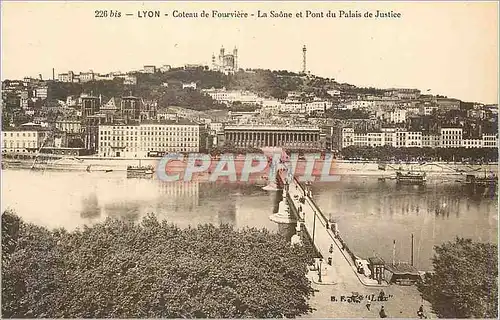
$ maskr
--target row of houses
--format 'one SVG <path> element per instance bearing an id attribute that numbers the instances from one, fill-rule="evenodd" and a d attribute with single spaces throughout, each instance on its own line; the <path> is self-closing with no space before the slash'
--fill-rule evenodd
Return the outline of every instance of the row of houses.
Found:
<path id="1" fill-rule="evenodd" d="M 297 98 L 299 97 L 290 96 L 286 99 L 281 100 L 263 97 L 248 91 L 219 89 L 211 88 L 213 89 L 204 89 L 200 91 L 209 96 L 214 100 L 225 105 L 230 106 L 237 102 L 244 104 L 249 104 L 261 106 L 264 110 L 287 113 L 289 112 L 298 113 L 324 112 L 332 107 L 332 101 L 318 98 L 311 98 L 311 100 L 306 102 Z"/>
<path id="2" fill-rule="evenodd" d="M 416 94 L 417 90 L 409 89 L 405 90 L 399 89 L 389 90 L 390 94 L 383 96 L 370 96 L 370 100 L 365 97 L 345 100 L 339 99 L 340 90 L 329 90 L 331 99 L 324 99 L 313 96 L 315 95 L 289 91 L 287 99 L 276 99 L 264 97 L 250 91 L 219 89 L 212 88 L 200 90 L 205 94 L 210 96 L 213 100 L 229 106 L 237 103 L 257 105 L 268 111 L 286 113 L 305 113 L 310 114 L 314 112 L 320 113 L 332 108 L 339 110 L 351 110 L 362 109 L 371 112 L 376 118 L 388 123 L 404 123 L 412 116 L 428 116 L 437 111 L 443 111 L 460 110 L 461 101 L 457 99 Z M 476 105 L 470 112 L 472 117 L 485 118 L 486 114 L 482 105 Z"/>
<path id="3" fill-rule="evenodd" d="M 337 128 L 334 140 L 338 149 L 342 149 L 351 146 L 375 147 L 380 146 L 407 147 L 456 148 L 462 147 L 467 148 L 498 148 L 498 134 L 484 134 L 480 137 L 474 138 L 465 138 L 463 134 L 463 128 L 440 128 L 439 134 L 430 134 L 422 132 L 414 132 L 396 128 L 382 128 L 376 131 L 357 131 L 351 127 Z"/>
<path id="4" fill-rule="evenodd" d="M 100 157 L 146 157 L 152 152 L 199 152 L 207 148 L 206 130 L 204 125 L 183 120 L 171 121 L 163 121 L 152 120 L 131 124 L 98 124 L 96 134 L 96 154 Z M 36 152 L 42 147 L 54 147 L 63 148 L 67 147 L 64 142 L 70 132 L 28 123 L 20 127 L 2 130 L 2 152 Z M 84 128 L 72 122 L 70 130 L 77 133 Z"/>
<path id="5" fill-rule="evenodd" d="M 68 71 L 67 73 L 63 73 L 59 74 L 57 79 L 59 82 L 76 83 L 81 83 L 93 81 L 110 81 L 118 78 L 124 80 L 124 84 L 133 85 L 137 85 L 137 77 L 131 74 L 125 73 L 113 73 L 103 74 L 95 73 L 92 71 L 87 72 L 75 73 L 72 71 Z"/>

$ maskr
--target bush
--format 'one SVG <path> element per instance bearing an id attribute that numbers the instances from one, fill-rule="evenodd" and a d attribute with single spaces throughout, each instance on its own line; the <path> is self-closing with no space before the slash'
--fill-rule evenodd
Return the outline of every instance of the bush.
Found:
<path id="1" fill-rule="evenodd" d="M 430 301 L 438 316 L 449 318 L 498 318 L 498 289 L 497 285 L 498 277 L 498 253 L 497 246 L 492 244 L 476 243 L 469 239 L 456 238 L 455 242 L 449 242 L 435 248 L 436 254 L 433 259 L 434 274 L 428 277 L 424 283 L 418 286 L 424 299 Z"/>
<path id="2" fill-rule="evenodd" d="M 174 318 L 190 318 L 293 317 L 312 311 L 308 304 L 312 289 L 309 281 L 305 276 L 310 259 L 303 247 L 293 247 L 280 236 L 263 230 L 247 229 L 236 231 L 228 226 L 203 225 L 196 228 L 180 229 L 173 225 L 158 221 L 152 214 L 138 224 L 109 219 L 102 223 L 71 232 L 62 229 L 50 231 L 45 228 L 21 222 L 15 248 L 8 264 L 2 268 L 2 317 L 99 318 L 147 318 L 151 317 Z M 3 232 L 2 243 L 11 234 Z"/>

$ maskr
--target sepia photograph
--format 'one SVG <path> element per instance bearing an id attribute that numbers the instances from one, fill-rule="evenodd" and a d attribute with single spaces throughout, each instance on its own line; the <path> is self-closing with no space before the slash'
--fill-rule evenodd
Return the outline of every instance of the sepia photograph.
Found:
<path id="1" fill-rule="evenodd" d="M 498 318 L 498 169 L 499 5 L 497 1 L 412 2 L 374 1 L 343 2 L 337 1 L 1 1 L 1 251 L 1 318 L 309 318 L 313 319 L 378 318 Z"/>

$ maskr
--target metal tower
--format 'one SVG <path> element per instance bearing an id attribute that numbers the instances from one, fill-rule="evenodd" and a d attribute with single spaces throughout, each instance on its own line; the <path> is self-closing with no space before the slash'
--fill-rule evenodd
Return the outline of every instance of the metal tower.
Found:
<path id="1" fill-rule="evenodd" d="M 303 69 L 302 71 L 305 75 L 306 71 L 306 52 L 307 50 L 305 45 L 304 45 L 302 50 L 303 54 Z"/>

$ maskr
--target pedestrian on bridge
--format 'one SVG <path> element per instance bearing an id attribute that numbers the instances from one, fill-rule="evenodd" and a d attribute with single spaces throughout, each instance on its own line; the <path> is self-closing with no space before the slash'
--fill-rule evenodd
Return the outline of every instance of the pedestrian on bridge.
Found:
<path id="1" fill-rule="evenodd" d="M 420 319 L 427 318 L 424 313 L 423 305 L 421 305 L 418 310 L 417 313 L 417 315 Z"/>
<path id="2" fill-rule="evenodd" d="M 387 318 L 387 315 L 385 311 L 384 306 L 382 306 L 380 311 L 379 314 L 380 318 Z"/>

